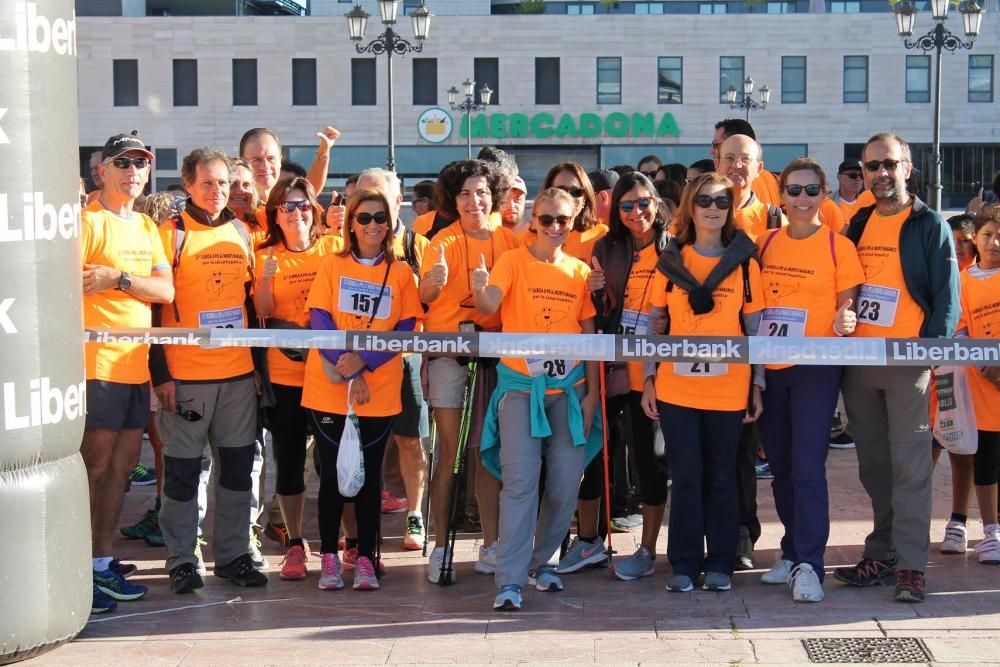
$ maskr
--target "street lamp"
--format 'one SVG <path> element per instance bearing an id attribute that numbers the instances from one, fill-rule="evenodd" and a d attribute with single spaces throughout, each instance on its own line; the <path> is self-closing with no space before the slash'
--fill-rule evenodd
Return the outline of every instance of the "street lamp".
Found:
<path id="1" fill-rule="evenodd" d="M 942 75 L 941 57 L 942 50 L 955 51 L 961 48 L 970 49 L 979 33 L 983 13 L 983 9 L 973 0 L 962 2 L 959 7 L 962 17 L 965 36 L 969 38 L 967 42 L 963 42 L 961 38 L 944 27 L 950 4 L 949 0 L 931 0 L 931 12 L 936 25 L 924 35 L 915 40 L 911 40 L 918 10 L 915 4 L 910 0 L 902 0 L 892 7 L 896 17 L 898 34 L 903 39 L 906 50 L 918 48 L 924 52 L 935 51 L 935 73 L 932 159 L 933 173 L 929 205 L 934 209 L 940 212 L 942 197 L 942 164 L 940 144 L 941 93 Z"/>
<path id="2" fill-rule="evenodd" d="M 415 10 L 410 13 L 416 43 L 412 44 L 404 39 L 393 29 L 398 12 L 399 0 L 378 0 L 380 18 L 386 30 L 366 45 L 362 44 L 369 14 L 362 9 L 360 2 L 345 15 L 348 22 L 349 37 L 354 42 L 358 53 L 370 53 L 375 56 L 387 54 L 388 126 L 387 169 L 394 173 L 396 168 L 394 140 L 393 79 L 392 54 L 403 55 L 410 52 L 421 52 L 429 31 L 432 14 L 423 3 Z"/>
<path id="3" fill-rule="evenodd" d="M 467 78 L 462 84 L 462 93 L 465 97 L 464 102 L 456 103 L 456 99 L 460 91 L 453 86 L 447 90 L 449 105 L 453 111 L 460 111 L 466 113 L 467 159 L 472 160 L 471 135 L 471 112 L 476 111 L 484 111 L 488 105 L 493 91 L 486 84 L 479 91 L 481 103 L 474 102 L 475 81 Z"/>
<path id="4" fill-rule="evenodd" d="M 751 110 L 764 110 L 769 102 L 770 94 L 770 90 L 766 84 L 762 85 L 759 91 L 760 101 L 758 102 L 752 99 L 752 95 L 755 83 L 751 77 L 747 76 L 743 82 L 743 98 L 738 102 L 736 101 L 737 95 L 737 90 L 731 83 L 726 92 L 727 101 L 730 105 L 731 109 L 745 110 L 747 122 Z"/>

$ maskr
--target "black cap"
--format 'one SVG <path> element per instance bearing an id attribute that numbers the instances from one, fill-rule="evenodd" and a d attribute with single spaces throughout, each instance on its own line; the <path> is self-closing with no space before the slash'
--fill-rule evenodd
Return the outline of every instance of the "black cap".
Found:
<path id="1" fill-rule="evenodd" d="M 852 171 L 854 170 L 861 171 L 862 166 L 860 160 L 848 160 L 841 162 L 837 170 L 838 175 L 847 171 Z"/>
<path id="2" fill-rule="evenodd" d="M 606 169 L 592 171 L 587 174 L 595 193 L 607 190 L 613 189 L 619 179 L 619 173 Z"/>
<path id="3" fill-rule="evenodd" d="M 105 144 L 101 152 L 102 161 L 105 161 L 116 158 L 129 151 L 139 151 L 145 154 L 152 161 L 154 158 L 153 154 L 147 149 L 143 143 L 137 136 L 137 130 L 133 130 L 130 134 L 120 134 L 110 137 Z"/>

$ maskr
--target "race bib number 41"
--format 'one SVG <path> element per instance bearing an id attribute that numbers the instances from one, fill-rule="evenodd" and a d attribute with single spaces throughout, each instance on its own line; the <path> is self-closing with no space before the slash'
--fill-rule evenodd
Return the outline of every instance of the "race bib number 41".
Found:
<path id="1" fill-rule="evenodd" d="M 392 298 L 392 286 L 386 285 L 383 289 L 377 284 L 345 277 L 341 277 L 339 290 L 338 307 L 341 312 L 370 317 L 381 320 L 388 319 L 390 314 Z"/>
<path id="2" fill-rule="evenodd" d="M 869 284 L 862 284 L 859 291 L 857 310 L 857 318 L 860 323 L 867 323 L 875 326 L 886 327 L 893 327 L 894 320 L 899 299 L 899 289 Z"/>

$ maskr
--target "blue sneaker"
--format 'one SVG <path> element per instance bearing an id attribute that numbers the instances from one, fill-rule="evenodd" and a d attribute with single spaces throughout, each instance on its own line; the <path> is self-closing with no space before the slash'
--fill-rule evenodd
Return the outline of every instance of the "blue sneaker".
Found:
<path id="1" fill-rule="evenodd" d="M 756 478 L 760 480 L 774 479 L 774 476 L 767 461 L 761 461 L 755 465 Z"/>
<path id="2" fill-rule="evenodd" d="M 644 546 L 640 546 L 632 556 L 615 562 L 614 569 L 616 576 L 623 580 L 628 581 L 647 576 L 651 576 L 654 572 L 653 564 L 654 556 Z"/>
<path id="3" fill-rule="evenodd" d="M 148 591 L 147 587 L 141 585 L 129 583 L 126 579 L 116 572 L 109 569 L 99 572 L 93 572 L 94 585 L 102 592 L 118 601 L 130 601 L 137 600 L 143 597 Z"/>
<path id="4" fill-rule="evenodd" d="M 494 601 L 493 606 L 493 610 L 512 611 L 516 611 L 521 609 L 522 602 L 521 589 L 519 585 L 513 584 L 509 584 L 501 587 Z"/>
<path id="5" fill-rule="evenodd" d="M 129 476 L 129 481 L 132 486 L 148 486 L 156 484 L 156 477 L 155 470 L 150 469 L 142 463 L 137 463 L 135 467 Z"/>
<path id="6" fill-rule="evenodd" d="M 587 566 L 604 562 L 608 558 L 606 546 L 599 538 L 592 542 L 583 541 L 578 537 L 574 537 L 565 555 L 559 562 L 556 572 L 561 574 L 574 572 Z"/>
<path id="7" fill-rule="evenodd" d="M 96 614 L 110 613 L 117 608 L 117 602 L 99 589 L 96 582 L 93 587 L 93 597 L 91 613 Z"/>
<path id="8" fill-rule="evenodd" d="M 533 581 L 537 590 L 544 592 L 557 592 L 565 590 L 561 580 L 556 574 L 555 570 L 550 567 L 546 567 L 537 571 L 533 577 L 529 577 L 529 584 Z"/>

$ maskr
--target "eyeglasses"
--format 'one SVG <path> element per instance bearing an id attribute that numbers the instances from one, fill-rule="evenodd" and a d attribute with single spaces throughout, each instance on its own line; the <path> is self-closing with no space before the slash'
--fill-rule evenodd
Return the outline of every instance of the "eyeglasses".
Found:
<path id="1" fill-rule="evenodd" d="M 644 171 L 638 172 L 645 176 L 651 180 L 655 178 L 657 171 L 658 170 L 655 170 L 651 171 Z"/>
<path id="2" fill-rule="evenodd" d="M 869 161 L 864 163 L 866 170 L 870 172 L 876 172 L 883 166 L 889 171 L 894 171 L 901 162 L 905 162 L 905 160 L 900 161 L 900 160 L 885 159 L 880 161 L 876 160 Z"/>
<path id="3" fill-rule="evenodd" d="M 807 196 L 814 197 L 822 193 L 822 187 L 818 184 L 809 184 L 804 186 L 796 184 L 785 185 L 785 191 L 792 197 L 798 197 L 804 191 Z"/>
<path id="4" fill-rule="evenodd" d="M 557 188 L 566 192 L 574 198 L 581 198 L 584 196 L 585 192 L 584 188 L 580 187 L 560 186 L 556 186 Z"/>
<path id="5" fill-rule="evenodd" d="M 622 212 L 629 213 L 637 206 L 641 209 L 646 209 L 650 206 L 652 199 L 648 197 L 644 197 L 634 200 L 624 200 L 619 203 L 619 207 Z"/>
<path id="6" fill-rule="evenodd" d="M 182 408 L 181 403 L 193 402 L 193 398 L 186 401 L 178 401 L 176 407 L 175 413 L 183 419 L 190 422 L 195 422 L 201 420 L 203 415 L 200 413 L 190 409 Z M 202 407 L 202 412 L 204 412 L 204 403 Z"/>
<path id="7" fill-rule="evenodd" d="M 131 158 L 125 157 L 119 157 L 109 160 L 113 166 L 119 169 L 127 169 L 131 166 L 134 166 L 138 169 L 144 169 L 151 163 L 148 157 L 135 157 Z"/>
<path id="8" fill-rule="evenodd" d="M 732 199 L 727 195 L 722 195 L 715 197 L 705 194 L 699 194 L 694 197 L 694 202 L 699 208 L 708 209 L 714 203 L 719 210 L 726 210 L 730 208 L 732 204 Z"/>
<path id="9" fill-rule="evenodd" d="M 551 215 L 543 214 L 537 216 L 537 220 L 542 226 L 547 228 L 551 226 L 555 223 L 557 223 L 561 226 L 565 226 L 572 223 L 573 219 L 572 216 L 564 215 L 553 216 Z"/>
<path id="10" fill-rule="evenodd" d="M 858 180 L 862 178 L 862 174 L 859 172 L 843 172 L 839 175 L 849 178 L 853 180 Z"/>
<path id="11" fill-rule="evenodd" d="M 419 203 L 426 203 L 429 201 L 427 197 L 418 197 L 413 199 L 411 203 L 415 205 Z"/>
<path id="12" fill-rule="evenodd" d="M 380 225 L 383 224 L 387 224 L 389 217 L 387 213 L 383 211 L 379 211 L 373 214 L 365 212 L 355 214 L 354 218 L 356 222 L 362 225 L 367 225 L 373 222 Z"/>
<path id="13" fill-rule="evenodd" d="M 295 201 L 289 201 L 283 202 L 278 205 L 278 208 L 286 213 L 291 213 L 297 209 L 302 212 L 305 212 L 312 209 L 312 205 L 310 201 L 306 200 L 299 200 Z"/>

